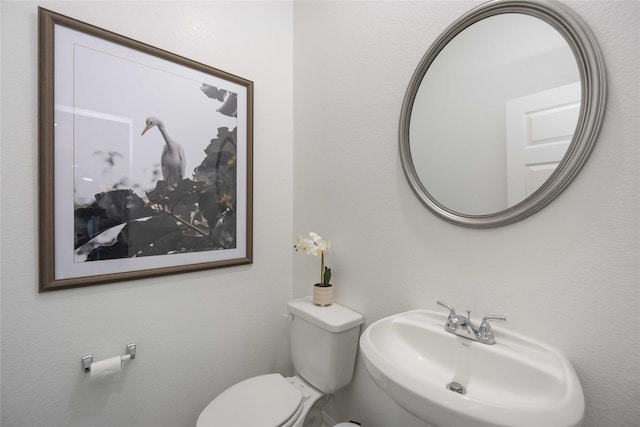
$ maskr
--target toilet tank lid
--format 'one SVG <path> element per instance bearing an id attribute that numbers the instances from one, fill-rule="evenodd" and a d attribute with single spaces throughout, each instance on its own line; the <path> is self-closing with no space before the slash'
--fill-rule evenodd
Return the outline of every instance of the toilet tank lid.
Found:
<path id="1" fill-rule="evenodd" d="M 288 303 L 288 308 L 290 313 L 330 332 L 341 332 L 357 326 L 363 323 L 364 319 L 362 315 L 350 309 L 335 303 L 329 306 L 321 307 L 313 304 L 312 297 L 304 297 L 304 298 L 293 300 Z"/>

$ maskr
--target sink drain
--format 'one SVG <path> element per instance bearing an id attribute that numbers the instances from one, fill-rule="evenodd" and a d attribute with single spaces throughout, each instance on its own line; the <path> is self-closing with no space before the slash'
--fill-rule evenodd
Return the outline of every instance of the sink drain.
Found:
<path id="1" fill-rule="evenodd" d="M 452 391 L 460 394 L 464 394 L 466 393 L 466 389 L 459 383 L 454 381 L 454 382 L 449 383 L 447 386 L 448 389 Z"/>

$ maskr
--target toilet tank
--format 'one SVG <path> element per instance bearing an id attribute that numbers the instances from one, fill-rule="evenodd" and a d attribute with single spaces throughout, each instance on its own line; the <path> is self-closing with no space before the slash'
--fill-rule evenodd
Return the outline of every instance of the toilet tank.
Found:
<path id="1" fill-rule="evenodd" d="M 333 393 L 350 383 L 353 375 L 361 324 L 364 320 L 362 315 L 336 303 L 326 307 L 320 307 L 313 304 L 310 296 L 288 302 L 288 310 L 291 315 L 290 330 L 290 340 L 292 357 L 295 370 L 299 375 L 316 388 L 325 393 Z"/>

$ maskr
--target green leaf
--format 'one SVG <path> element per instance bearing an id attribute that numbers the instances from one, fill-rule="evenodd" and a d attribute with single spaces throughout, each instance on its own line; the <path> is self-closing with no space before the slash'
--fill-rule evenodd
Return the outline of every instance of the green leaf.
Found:
<path id="1" fill-rule="evenodd" d="M 330 285 L 331 273 L 331 268 L 325 267 L 324 273 L 323 284 L 323 285 L 327 286 Z"/>

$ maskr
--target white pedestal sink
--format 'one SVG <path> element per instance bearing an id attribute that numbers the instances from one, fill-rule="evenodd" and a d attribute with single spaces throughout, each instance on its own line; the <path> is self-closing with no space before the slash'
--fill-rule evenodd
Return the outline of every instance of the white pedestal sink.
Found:
<path id="1" fill-rule="evenodd" d="M 573 366 L 561 352 L 552 347 L 502 328 L 495 330 L 496 344 L 488 345 L 460 337 L 444 331 L 447 314 L 425 310 L 414 310 L 382 319 L 369 326 L 361 336 L 360 347 L 366 368 L 376 383 L 399 405 L 417 417 L 438 427 L 577 427 L 581 426 L 584 414 L 584 399 L 581 387 Z M 464 394 L 457 393 L 447 387 L 454 381 L 465 387 Z"/>

